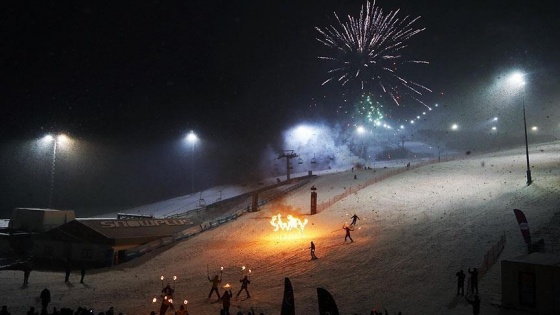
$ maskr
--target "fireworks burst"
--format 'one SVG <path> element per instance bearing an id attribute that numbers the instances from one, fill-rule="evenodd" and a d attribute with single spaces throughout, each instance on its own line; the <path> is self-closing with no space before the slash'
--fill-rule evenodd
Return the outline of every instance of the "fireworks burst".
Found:
<path id="1" fill-rule="evenodd" d="M 383 105 L 378 102 L 374 102 L 374 98 L 368 94 L 364 94 L 356 105 L 355 108 L 355 121 L 369 124 L 373 124 L 375 126 L 380 126 L 384 122 L 385 116 L 383 109 Z"/>
<path id="2" fill-rule="evenodd" d="M 400 53 L 407 46 L 407 42 L 410 38 L 424 30 L 412 26 L 420 17 L 410 19 L 408 15 L 402 19 L 397 16 L 399 10 L 384 15 L 381 9 L 375 6 L 375 2 L 367 1 L 365 8 L 362 6 L 359 17 L 348 16 L 348 21 L 342 22 L 335 11 L 334 15 L 338 24 L 329 26 L 323 29 L 315 27 L 322 37 L 316 39 L 334 51 L 333 56 L 318 57 L 336 64 L 329 72 L 330 78 L 323 82 L 323 86 L 334 79 L 344 85 L 353 82 L 359 83 L 362 90 L 366 89 L 377 92 L 381 95 L 389 95 L 396 105 L 400 105 L 402 96 L 409 97 L 429 108 L 431 108 L 418 98 L 426 91 L 431 92 L 430 89 L 416 82 L 406 79 L 399 74 L 399 66 L 408 63 L 427 64 L 427 61 L 417 60 L 404 60 Z"/>

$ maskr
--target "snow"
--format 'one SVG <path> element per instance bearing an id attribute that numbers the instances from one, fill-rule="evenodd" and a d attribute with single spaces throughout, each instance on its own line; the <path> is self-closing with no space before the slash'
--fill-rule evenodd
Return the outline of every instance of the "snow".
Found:
<path id="1" fill-rule="evenodd" d="M 177 276 L 175 301 L 189 300 L 188 307 L 191 314 L 218 314 L 222 304 L 206 300 L 211 285 L 206 276 L 224 267 L 223 283 L 232 284 L 234 296 L 240 288 L 241 266 L 251 269 L 250 299 L 233 300 L 231 311 L 247 313 L 251 307 L 265 314 L 279 314 L 283 293 L 284 276 L 291 279 L 295 293 L 296 314 L 318 314 L 316 287 L 325 288 L 334 296 L 341 314 L 368 314 L 372 308 L 386 309 L 392 314 L 472 314 L 471 306 L 456 296 L 456 272 L 481 265 L 485 253 L 505 234 L 507 242 L 499 260 L 525 255 L 526 249 L 512 209 L 517 208 L 525 211 L 534 239 L 544 238 L 547 250 L 558 253 L 560 191 L 560 141 L 531 146 L 530 154 L 534 184 L 526 187 L 524 147 L 482 155 L 465 155 L 461 159 L 406 168 L 399 164 L 397 174 L 358 190 L 358 185 L 393 172 L 394 167 L 326 173 L 275 203 L 263 206 L 259 212 L 249 213 L 219 227 L 115 267 L 87 272 L 84 285 L 78 283 L 79 274 L 72 274 L 71 284 L 64 284 L 64 273 L 33 271 L 27 288 L 21 288 L 22 271 L 4 271 L 0 273 L 3 284 L 0 293 L 12 314 L 21 314 L 31 306 L 41 307 L 37 297 L 45 286 L 50 289 L 54 306 L 88 306 L 99 312 L 114 306 L 116 311 L 131 314 L 146 314 L 159 308 L 159 303 L 152 304 L 152 298 L 160 295 L 162 274 L 168 279 Z M 516 314 L 494 306 L 501 302 L 499 261 L 479 281 L 482 314 Z M 187 198 L 178 198 L 135 209 L 136 213 L 162 215 L 196 206 L 197 194 Z M 269 222 L 272 215 L 292 213 L 310 220 L 301 236 L 297 232 L 275 233 Z M 313 184 L 317 189 L 319 204 L 352 188 L 352 193 L 313 216 L 309 215 L 310 188 Z M 355 212 L 360 218 L 352 235 L 354 242 L 345 244 L 342 226 Z M 216 198 L 216 192 L 222 190 L 222 198 L 236 194 L 223 187 L 208 193 L 209 199 Z M 309 242 L 314 240 L 318 260 L 310 260 Z"/>

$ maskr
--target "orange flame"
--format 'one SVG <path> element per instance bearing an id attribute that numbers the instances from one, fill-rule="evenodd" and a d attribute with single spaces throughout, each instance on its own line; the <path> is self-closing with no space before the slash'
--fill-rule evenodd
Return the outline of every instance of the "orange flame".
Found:
<path id="1" fill-rule="evenodd" d="M 296 218 L 291 215 L 287 215 L 287 222 L 283 222 L 281 214 L 277 214 L 279 215 L 272 216 L 272 218 L 270 222 L 271 225 L 275 227 L 274 231 L 277 232 L 278 230 L 282 230 L 291 231 L 292 229 L 296 229 L 301 233 L 303 232 L 305 227 L 308 222 L 307 218 L 302 221 L 300 219 Z"/>

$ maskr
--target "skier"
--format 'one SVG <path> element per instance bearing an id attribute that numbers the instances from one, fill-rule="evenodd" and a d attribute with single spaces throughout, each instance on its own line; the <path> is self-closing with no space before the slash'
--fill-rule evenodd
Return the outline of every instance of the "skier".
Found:
<path id="1" fill-rule="evenodd" d="M 225 315 L 230 315 L 229 311 L 232 294 L 231 289 L 226 289 L 223 294 L 221 298 L 224 312 Z"/>
<path id="2" fill-rule="evenodd" d="M 352 243 L 353 241 L 353 240 L 350 235 L 350 231 L 353 231 L 353 228 L 349 226 L 345 225 L 343 225 L 343 228 L 346 232 L 345 238 L 344 242 L 346 242 L 348 238 L 349 238 Z"/>
<path id="3" fill-rule="evenodd" d="M 477 268 L 473 268 L 473 271 L 469 270 L 471 269 L 469 267 L 468 271 L 471 276 L 471 294 L 475 293 L 478 294 L 478 272 Z"/>
<path id="4" fill-rule="evenodd" d="M 220 294 L 218 290 L 218 284 L 221 283 L 221 279 L 219 277 L 217 273 L 212 279 L 208 276 L 208 279 L 211 283 L 212 281 L 212 287 L 209 293 L 208 298 L 208 300 L 211 296 L 213 292 L 217 292 L 216 293 L 218 297 L 218 301 L 221 297 Z"/>
<path id="5" fill-rule="evenodd" d="M 249 298 L 251 297 L 249 292 L 248 291 L 247 286 L 248 288 L 248 284 L 250 284 L 250 280 L 248 278 L 246 274 L 240 281 L 241 283 L 242 284 L 240 289 L 236 296 L 237 297 L 239 297 L 240 294 L 244 289 L 247 295 L 247 298 Z"/>
<path id="6" fill-rule="evenodd" d="M 460 271 L 456 273 L 457 279 L 457 296 L 462 295 L 464 295 L 464 281 L 466 276 L 463 271 L 464 270 L 460 270 Z"/>
<path id="7" fill-rule="evenodd" d="M 315 245 L 313 241 L 311 241 L 310 248 L 311 259 L 313 260 L 318 259 L 315 254 Z"/>
<path id="8" fill-rule="evenodd" d="M 356 220 L 360 220 L 360 218 L 355 214 L 350 218 L 352 219 L 351 226 L 354 226 L 356 224 Z"/>

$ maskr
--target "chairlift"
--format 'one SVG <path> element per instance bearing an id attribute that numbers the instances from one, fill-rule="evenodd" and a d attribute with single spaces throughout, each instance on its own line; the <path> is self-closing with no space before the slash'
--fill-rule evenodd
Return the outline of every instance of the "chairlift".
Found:
<path id="1" fill-rule="evenodd" d="M 300 157 L 298 160 L 298 164 L 303 164 L 303 159 Z"/>
<path id="2" fill-rule="evenodd" d="M 314 156 L 311 160 L 310 163 L 312 164 L 316 164 L 317 162 L 315 157 L 315 153 Z"/>

